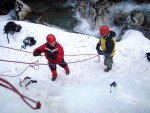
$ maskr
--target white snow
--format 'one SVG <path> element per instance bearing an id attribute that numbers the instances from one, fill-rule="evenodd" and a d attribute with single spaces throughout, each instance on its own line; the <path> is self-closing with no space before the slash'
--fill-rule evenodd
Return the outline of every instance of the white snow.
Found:
<path id="1" fill-rule="evenodd" d="M 98 57 L 94 57 L 97 54 L 95 49 L 97 42 L 100 40 L 91 36 L 85 35 L 66 32 L 59 29 L 22 21 L 14 21 L 22 26 L 22 30 L 19 32 L 14 34 L 13 36 L 9 34 L 10 44 L 7 43 L 7 36 L 3 30 L 4 26 L 8 21 L 8 17 L 0 16 L 0 45 L 17 49 L 21 49 L 23 39 L 28 36 L 33 36 L 37 41 L 36 45 L 26 48 L 25 51 L 32 52 L 37 47 L 46 42 L 46 38 L 47 34 L 51 33 L 55 35 L 59 43 L 64 47 L 65 55 L 65 59 L 69 66 L 70 70 L 70 74 L 66 76 L 64 71 L 61 67 L 57 66 L 58 78 L 53 83 L 51 80 L 51 73 L 47 65 L 42 65 L 34 67 L 38 70 L 34 69 L 27 64 L 21 64 L 17 63 L 5 62 L 0 61 L 0 78 L 6 79 L 12 84 L 23 94 L 37 101 L 39 100 L 42 105 L 41 109 L 37 110 L 33 110 L 23 102 L 19 96 L 13 92 L 0 86 L 0 112 L 3 113 L 72 113 L 149 113 L 150 111 L 150 62 L 147 61 L 145 53 L 150 52 L 150 40 L 144 37 L 142 33 L 133 30 L 127 31 L 123 37 L 123 41 L 117 42 L 116 49 L 117 49 L 116 54 L 114 57 L 114 61 L 113 68 L 110 72 L 106 73 L 103 71 L 105 67 L 103 63 L 104 59 L 103 56 L 100 56 L 100 63 Z M 47 61 L 44 56 L 42 57 L 34 57 L 32 54 L 5 48 L 0 47 L 0 60 L 10 60 L 24 62 L 34 62 L 38 60 L 40 64 L 41 63 L 47 64 Z M 22 81 L 25 76 L 30 76 L 33 80 L 37 80 L 37 83 L 30 84 L 28 87 L 28 91 L 24 86 L 20 88 L 19 82 L 21 78 Z M 112 88 L 112 93 L 110 93 L 110 84 L 115 80 L 117 84 L 117 88 Z M 12 77 L 4 76 L 2 75 L 7 75 L 14 76 L 19 74 L 25 70 L 25 72 L 17 77 Z M 93 57 L 93 59 L 88 60 L 80 62 L 75 62 Z M 95 54 L 93 55 L 79 55 L 80 54 Z M 67 56 L 69 55 L 78 55 L 80 56 Z M 27 70 L 24 69 L 28 66 Z"/>

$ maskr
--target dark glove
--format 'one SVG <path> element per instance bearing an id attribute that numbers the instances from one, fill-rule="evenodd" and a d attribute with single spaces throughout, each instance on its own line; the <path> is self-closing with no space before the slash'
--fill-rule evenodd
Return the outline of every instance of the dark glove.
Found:
<path id="1" fill-rule="evenodd" d="M 99 50 L 96 52 L 100 55 L 102 55 L 102 51 L 100 50 Z"/>
<path id="2" fill-rule="evenodd" d="M 33 52 L 33 56 L 41 56 L 41 50 L 37 50 Z"/>
<path id="3" fill-rule="evenodd" d="M 99 51 L 100 49 L 100 44 L 98 43 L 96 47 L 96 50 Z"/>

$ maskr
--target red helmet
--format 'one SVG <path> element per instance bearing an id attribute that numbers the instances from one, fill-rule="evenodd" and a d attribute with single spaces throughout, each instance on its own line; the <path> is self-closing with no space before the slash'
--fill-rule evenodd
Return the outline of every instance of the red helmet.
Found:
<path id="1" fill-rule="evenodd" d="M 100 27 L 100 33 L 101 35 L 108 34 L 110 31 L 108 26 L 106 25 L 104 25 Z"/>
<path id="2" fill-rule="evenodd" d="M 56 39 L 54 35 L 52 34 L 48 34 L 46 38 L 46 39 L 48 43 L 52 43 L 56 42 Z"/>

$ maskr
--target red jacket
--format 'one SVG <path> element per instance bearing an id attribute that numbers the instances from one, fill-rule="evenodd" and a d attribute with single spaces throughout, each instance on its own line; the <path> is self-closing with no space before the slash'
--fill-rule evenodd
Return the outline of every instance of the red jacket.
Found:
<path id="1" fill-rule="evenodd" d="M 64 57 L 64 52 L 63 48 L 60 44 L 56 42 L 55 46 L 54 47 L 50 47 L 48 43 L 46 43 L 35 49 L 33 53 L 34 53 L 38 50 L 42 51 L 40 52 L 43 53 L 44 52 L 46 59 L 51 63 L 57 63 L 61 62 Z M 49 56 L 54 55 L 55 55 L 55 59 L 54 59 Z"/>

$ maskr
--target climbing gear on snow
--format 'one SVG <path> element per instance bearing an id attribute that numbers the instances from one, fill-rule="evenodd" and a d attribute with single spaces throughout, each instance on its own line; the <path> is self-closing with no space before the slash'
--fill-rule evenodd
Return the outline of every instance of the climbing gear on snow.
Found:
<path id="1" fill-rule="evenodd" d="M 26 84 L 25 85 L 25 88 L 28 90 L 27 86 L 32 83 L 37 83 L 37 80 L 29 80 L 32 78 L 27 76 L 21 81 L 21 78 L 19 83 L 22 88 L 22 83 Z"/>
<path id="2" fill-rule="evenodd" d="M 32 46 L 36 44 L 36 39 L 35 41 L 34 37 L 26 37 L 23 41 L 24 45 L 21 46 L 21 48 L 26 49 L 26 46 Z"/>
<path id="3" fill-rule="evenodd" d="M 21 78 L 19 83 L 20 85 L 22 88 L 22 83 L 27 80 L 32 78 L 27 76 L 21 81 Z"/>
<path id="4" fill-rule="evenodd" d="M 25 84 L 26 89 L 28 90 L 27 86 L 32 83 L 37 83 L 37 80 L 30 80 L 30 82 L 29 80 L 27 84 Z"/>
<path id="5" fill-rule="evenodd" d="M 7 39 L 9 44 L 8 32 L 9 33 L 12 35 L 16 32 L 21 32 L 19 31 L 23 28 L 21 26 L 12 21 L 8 22 L 4 27 L 4 33 L 7 33 Z"/>
<path id="6" fill-rule="evenodd" d="M 111 88 L 114 87 L 114 91 L 117 86 L 117 83 L 115 81 L 111 83 L 110 86 L 110 93 L 112 93 Z"/>
<path id="7" fill-rule="evenodd" d="M 147 55 L 147 60 L 150 61 L 150 52 L 145 54 Z"/>

